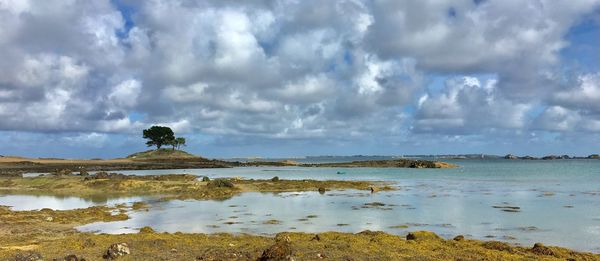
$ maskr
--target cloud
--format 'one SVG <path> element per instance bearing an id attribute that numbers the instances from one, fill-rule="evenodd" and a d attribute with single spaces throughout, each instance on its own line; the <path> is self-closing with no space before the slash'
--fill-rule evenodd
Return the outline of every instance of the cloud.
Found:
<path id="1" fill-rule="evenodd" d="M 204 135 L 215 142 L 234 141 L 246 144 L 266 140 L 290 142 L 318 140 L 342 144 L 362 143 L 405 144 L 418 135 L 488 135 L 492 132 L 525 133 L 532 130 L 564 133 L 597 131 L 600 125 L 598 72 L 580 72 L 566 76 L 561 51 L 574 45 L 565 37 L 581 20 L 599 7 L 600 0 L 575 1 L 433 1 L 349 0 L 327 1 L 164 1 L 118 0 L 82 1 L 0 0 L 0 129 L 41 133 L 132 134 L 152 124 L 163 123 L 189 135 Z M 445 78 L 445 86 L 428 86 L 433 76 Z M 495 76 L 490 79 L 471 77 L 484 74 Z M 461 137 L 454 141 L 474 140 Z M 567 77 L 578 80 L 565 83 Z"/>
<path id="2" fill-rule="evenodd" d="M 479 133 L 488 129 L 520 129 L 526 126 L 526 113 L 532 106 L 528 104 L 515 103 L 503 97 L 498 92 L 497 80 L 488 80 L 483 84 L 475 77 L 460 77 L 446 81 L 443 89 L 438 92 L 430 92 L 421 97 L 418 102 L 418 108 L 416 113 L 414 131 L 421 132 L 454 133 L 459 134 Z"/>

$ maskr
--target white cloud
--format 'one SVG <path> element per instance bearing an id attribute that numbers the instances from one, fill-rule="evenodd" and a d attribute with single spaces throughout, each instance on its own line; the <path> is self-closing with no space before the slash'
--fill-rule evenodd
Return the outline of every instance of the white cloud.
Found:
<path id="1" fill-rule="evenodd" d="M 564 86 L 560 51 L 569 45 L 565 35 L 582 17 L 598 6 L 598 0 L 564 1 L 511 1 L 490 0 L 477 3 L 471 0 L 449 1 L 336 0 L 326 1 L 126 1 L 134 11 L 126 17 L 114 4 L 125 0 L 21 1 L 0 0 L 0 122 L 0 129 L 45 132 L 71 131 L 132 133 L 152 123 L 170 124 L 179 131 L 204 133 L 225 140 L 234 136 L 253 141 L 257 137 L 265 139 L 302 139 L 317 138 L 337 140 L 382 139 L 410 140 L 410 136 L 424 132 L 444 134 L 478 134 L 496 130 L 520 132 L 531 128 L 561 132 L 595 131 L 600 124 L 600 76 L 593 72 L 581 75 L 576 83 Z M 424 89 L 431 77 L 440 75 L 449 79 L 441 91 Z M 463 75 L 482 75 L 496 75 L 492 80 L 474 77 L 454 78 Z M 537 119 L 528 116 L 532 107 L 541 112 Z M 131 114 L 144 114 L 142 121 L 130 119 Z"/>

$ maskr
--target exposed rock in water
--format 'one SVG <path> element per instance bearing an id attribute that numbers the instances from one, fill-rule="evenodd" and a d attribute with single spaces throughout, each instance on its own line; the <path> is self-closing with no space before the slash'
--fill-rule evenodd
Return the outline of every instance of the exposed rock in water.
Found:
<path id="1" fill-rule="evenodd" d="M 556 254 L 549 248 L 545 246 L 541 243 L 535 243 L 532 249 L 531 248 L 532 252 L 538 255 L 544 255 L 555 256 Z"/>
<path id="2" fill-rule="evenodd" d="M 276 176 L 272 178 L 271 181 L 276 182 L 278 182 L 280 180 L 278 176 Z"/>
<path id="3" fill-rule="evenodd" d="M 106 253 L 103 257 L 106 259 L 115 259 L 121 256 L 127 255 L 131 253 L 129 247 L 127 243 L 118 243 L 111 245 L 108 249 Z"/>
<path id="4" fill-rule="evenodd" d="M 209 182 L 210 180 L 211 179 L 207 176 L 203 176 L 205 177 L 202 177 L 202 181 L 205 182 Z"/>
<path id="5" fill-rule="evenodd" d="M 416 232 L 411 232 L 406 236 L 406 240 L 436 240 L 441 239 L 439 236 L 432 232 L 426 231 L 414 231 Z"/>
<path id="6" fill-rule="evenodd" d="M 36 252 L 29 252 L 27 253 L 18 253 L 14 258 L 15 261 L 42 261 L 44 260 L 41 254 L 40 254 Z"/>
<path id="7" fill-rule="evenodd" d="M 326 190 L 324 187 L 320 187 L 319 186 L 318 191 L 320 194 L 323 194 L 327 191 Z"/>
<path id="8" fill-rule="evenodd" d="M 229 180 L 225 179 L 214 179 L 216 180 L 209 181 L 206 186 L 210 188 L 233 188 L 235 187 L 233 183 Z"/>
<path id="9" fill-rule="evenodd" d="M 289 237 L 284 235 L 278 234 L 276 237 L 276 243 L 270 247 L 265 250 L 264 251 L 259 259 L 261 261 L 283 261 L 294 260 L 292 256 L 292 252 L 291 241 Z"/>

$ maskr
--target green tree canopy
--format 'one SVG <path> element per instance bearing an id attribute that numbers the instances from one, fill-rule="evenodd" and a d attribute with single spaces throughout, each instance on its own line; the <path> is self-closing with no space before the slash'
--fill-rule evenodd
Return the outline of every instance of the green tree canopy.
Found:
<path id="1" fill-rule="evenodd" d="M 148 129 L 143 129 L 143 138 L 148 140 L 146 143 L 147 146 L 156 146 L 159 150 L 163 144 L 171 144 L 175 139 L 174 132 L 169 127 L 161 126 L 153 126 Z"/>

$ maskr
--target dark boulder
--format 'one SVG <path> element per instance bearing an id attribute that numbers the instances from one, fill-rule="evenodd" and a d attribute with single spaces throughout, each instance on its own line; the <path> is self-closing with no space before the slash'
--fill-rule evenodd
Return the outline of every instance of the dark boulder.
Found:
<path id="1" fill-rule="evenodd" d="M 203 176 L 205 177 L 202 177 L 202 181 L 205 182 L 209 182 L 210 180 L 211 179 L 207 176 Z"/>
<path id="2" fill-rule="evenodd" d="M 319 186 L 318 191 L 320 194 L 323 194 L 327 191 L 326 190 L 324 187 L 320 187 Z"/>
<path id="3" fill-rule="evenodd" d="M 278 176 L 276 176 L 272 178 L 271 181 L 276 182 L 278 182 L 280 180 Z"/>

